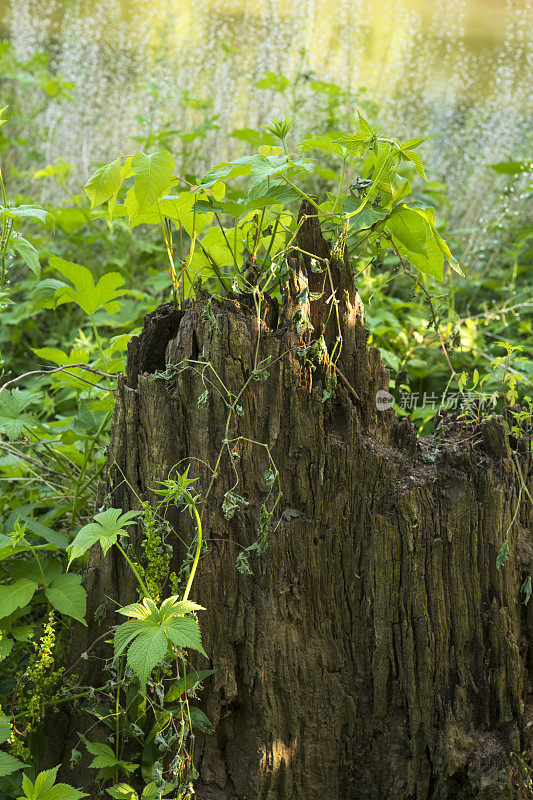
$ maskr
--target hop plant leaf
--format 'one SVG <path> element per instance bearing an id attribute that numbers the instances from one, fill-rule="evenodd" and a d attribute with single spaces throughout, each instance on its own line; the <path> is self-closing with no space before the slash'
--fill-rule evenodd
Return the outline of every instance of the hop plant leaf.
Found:
<path id="1" fill-rule="evenodd" d="M 111 508 L 96 514 L 93 522 L 88 524 L 81 528 L 69 548 L 69 565 L 74 560 L 80 557 L 92 547 L 99 540 L 105 556 L 111 547 L 116 544 L 119 536 L 128 536 L 125 526 L 133 524 L 140 512 L 136 511 L 130 511 L 123 514 L 121 509 Z"/>
<path id="2" fill-rule="evenodd" d="M 288 117 L 280 117 L 272 120 L 269 126 L 264 126 L 266 130 L 271 133 L 284 143 L 289 134 L 294 123 L 294 118 Z"/>
<path id="3" fill-rule="evenodd" d="M 19 800 L 77 800 L 90 795 L 78 790 L 67 784 L 62 783 L 56 784 L 55 782 L 59 765 L 54 768 L 42 772 L 37 775 L 34 783 L 24 774 L 22 781 L 22 790 L 24 794 L 17 799 Z"/>
<path id="4" fill-rule="evenodd" d="M 187 612 L 205 610 L 197 604 L 190 601 L 179 601 L 177 596 L 171 596 L 158 607 L 151 598 L 145 598 L 142 603 L 135 603 L 120 609 L 119 613 L 133 618 L 120 626 L 115 633 L 114 646 L 114 661 L 127 650 L 127 662 L 139 679 L 143 692 L 146 692 L 146 683 L 152 671 L 164 658 L 170 645 L 181 648 L 189 647 L 207 656 L 202 645 L 199 625 L 196 620 L 185 616 Z"/>

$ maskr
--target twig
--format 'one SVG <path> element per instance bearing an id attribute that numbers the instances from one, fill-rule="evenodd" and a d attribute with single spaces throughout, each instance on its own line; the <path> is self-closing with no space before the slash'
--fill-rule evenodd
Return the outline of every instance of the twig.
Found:
<path id="1" fill-rule="evenodd" d="M 102 390 L 109 391 L 108 387 L 103 387 L 97 384 L 92 383 L 70 372 L 69 369 L 77 368 L 108 378 L 116 380 L 117 376 L 99 371 L 84 364 L 78 363 L 74 364 L 69 364 L 62 367 L 38 370 L 34 370 L 23 374 L 7 382 L 0 387 L 0 394 L 8 387 L 32 375 L 48 375 L 63 371 L 79 380 Z"/>

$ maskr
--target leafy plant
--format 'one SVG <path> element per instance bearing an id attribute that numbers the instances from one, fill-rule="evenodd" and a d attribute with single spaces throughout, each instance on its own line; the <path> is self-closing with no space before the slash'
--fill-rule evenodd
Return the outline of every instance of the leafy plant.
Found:
<path id="1" fill-rule="evenodd" d="M 56 783 L 56 777 L 59 766 L 54 767 L 56 768 L 40 772 L 33 783 L 26 775 L 23 776 L 22 783 L 22 787 L 23 795 L 17 800 L 78 800 L 83 797 L 87 797 L 87 794 L 76 789 L 69 785 L 62 783 Z"/>

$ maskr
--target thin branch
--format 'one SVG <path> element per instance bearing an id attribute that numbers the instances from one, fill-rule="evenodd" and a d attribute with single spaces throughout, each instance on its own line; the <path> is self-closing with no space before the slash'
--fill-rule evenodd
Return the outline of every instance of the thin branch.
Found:
<path id="1" fill-rule="evenodd" d="M 7 382 L 0 387 L 0 394 L 10 386 L 32 375 L 48 375 L 63 371 L 83 382 L 105 391 L 109 391 L 109 387 L 103 387 L 97 384 L 92 383 L 70 372 L 69 369 L 77 368 L 108 378 L 116 380 L 118 376 L 99 371 L 84 364 L 78 363 L 74 364 L 69 364 L 62 367 L 38 370 L 34 370 L 23 374 Z"/>

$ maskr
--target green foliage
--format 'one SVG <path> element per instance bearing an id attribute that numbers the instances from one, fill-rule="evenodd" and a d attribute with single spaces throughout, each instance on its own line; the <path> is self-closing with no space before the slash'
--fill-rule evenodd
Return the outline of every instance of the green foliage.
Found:
<path id="1" fill-rule="evenodd" d="M 120 609 L 118 613 L 135 618 L 121 625 L 115 633 L 114 646 L 115 660 L 127 649 L 128 663 L 140 681 L 142 690 L 146 691 L 146 683 L 155 666 L 163 660 L 170 645 L 176 648 L 192 648 L 206 655 L 202 646 L 199 626 L 195 619 L 184 616 L 188 612 L 205 609 L 190 601 L 178 601 L 177 597 L 173 596 L 164 601 L 159 608 L 152 600 L 145 598 L 142 604 L 137 603 Z"/>
<path id="2" fill-rule="evenodd" d="M 94 515 L 95 521 L 84 526 L 80 530 L 69 548 L 69 563 L 85 554 L 99 540 L 104 556 L 111 547 L 117 544 L 119 536 L 128 537 L 126 526 L 133 524 L 134 520 L 139 516 L 139 512 L 131 511 L 124 513 L 119 509 L 111 508 Z"/>
<path id="3" fill-rule="evenodd" d="M 78 800 L 83 797 L 87 797 L 87 794 L 75 789 L 69 785 L 62 783 L 56 783 L 56 777 L 59 766 L 52 769 L 40 772 L 33 783 L 29 779 L 26 775 L 23 776 L 22 785 L 23 795 L 17 800 Z"/>
<path id="4" fill-rule="evenodd" d="M 42 55 L 21 63 L 7 45 L 0 52 L 10 124 L 0 114 L 1 196 L 0 364 L 3 374 L 0 390 L 0 476 L 6 489 L 0 497 L 0 657 L 6 676 L 1 688 L 3 708 L 14 708 L 17 734 L 6 716 L 0 716 L 0 739 L 9 751 L 0 753 L 0 791 L 7 797 L 65 798 L 84 795 L 51 779 L 48 795 L 35 776 L 42 757 L 42 716 L 55 704 L 81 702 L 109 738 L 105 743 L 85 742 L 108 796 L 136 800 L 140 797 L 128 784 L 130 774 L 145 782 L 142 800 L 176 794 L 190 798 L 196 774 L 193 764 L 195 731 L 211 728 L 202 711 L 188 703 L 213 670 L 191 670 L 186 660 L 188 647 L 205 655 L 189 595 L 200 556 L 209 549 L 202 537 L 202 515 L 225 453 L 236 463 L 242 438 L 224 439 L 206 492 L 197 477 L 173 471 L 154 491 L 155 505 L 143 504 L 143 513 L 105 507 L 92 517 L 98 480 L 104 468 L 116 375 L 123 371 L 127 342 L 140 326 L 144 315 L 169 298 L 169 278 L 161 269 L 162 255 L 168 260 L 173 302 L 182 304 L 201 289 L 209 295 L 202 315 L 213 337 L 221 334 L 209 298 L 247 292 L 260 304 L 267 293 L 279 301 L 288 276 L 287 256 L 294 253 L 300 203 L 305 197 L 314 207 L 336 259 L 347 255 L 365 306 L 370 339 L 393 374 L 391 391 L 441 397 L 450 384 L 449 358 L 466 419 L 473 420 L 467 394 L 495 396 L 512 437 L 531 424 L 531 403 L 526 393 L 533 371 L 524 355 L 533 327 L 529 282 L 533 229 L 527 219 L 510 217 L 493 224 L 493 244 L 472 260 L 468 247 L 482 230 L 464 233 L 450 229 L 447 187 L 432 181 L 431 168 L 424 168 L 422 137 L 401 142 L 383 135 L 376 122 L 379 110 L 361 89 L 349 90 L 301 72 L 295 79 L 269 72 L 256 84 L 259 92 L 275 92 L 287 113 L 259 131 L 239 128 L 231 136 L 242 148 L 237 157 L 209 166 L 202 148 L 208 134 L 218 127 L 209 102 L 186 94 L 180 101 L 202 117 L 196 128 L 180 131 L 169 123 L 154 131 L 149 119 L 139 119 L 138 152 L 99 166 L 81 193 L 74 166 L 62 160 L 46 165 L 43 143 L 50 132 L 34 121 L 47 102 L 69 103 L 69 84 L 50 72 Z M 76 665 L 64 666 L 72 622 L 84 623 L 86 599 L 80 576 L 68 570 L 98 541 L 106 558 L 114 546 L 137 580 L 140 602 L 117 611 L 131 618 L 108 633 L 114 656 L 107 665 L 107 684 L 89 688 L 79 683 Z M 240 511 L 257 514 L 257 539 L 237 556 L 237 568 L 246 576 L 268 544 L 268 533 L 281 497 L 278 471 L 266 447 L 265 496 L 257 513 L 234 485 L 218 510 L 237 525 Z M 202 380 L 201 406 L 221 397 L 228 410 L 228 424 L 243 413 L 242 388 L 222 387 L 212 365 L 195 363 L 177 367 L 197 370 Z M 170 504 L 192 517 L 195 532 L 178 576 L 169 573 L 174 532 L 164 518 Z M 511 160 L 487 166 L 506 198 L 527 180 L 527 164 Z M 311 367 L 330 362 L 322 393 L 326 403 L 336 391 L 335 357 L 318 340 L 301 355 Z M 408 411 L 397 401 L 397 413 L 410 415 L 422 432 L 430 426 L 437 409 L 425 403 Z M 39 91 L 39 108 L 19 104 L 16 88 L 31 85 Z M 255 363 L 249 381 L 268 379 L 268 362 Z M 499 570 L 510 556 L 508 533 L 496 559 Z M 46 195 L 63 198 L 44 205 L 38 200 L 44 186 L 56 188 Z M 17 135 L 33 113 L 32 139 Z M 526 603 L 532 591 L 529 575 L 519 588 Z M 294 145 L 294 130 L 306 121 L 306 134 Z M 127 534 L 132 524 L 142 525 L 143 539 Z M 36 778 L 20 789 L 23 767 Z M 312 267 L 327 277 L 327 262 Z"/>

